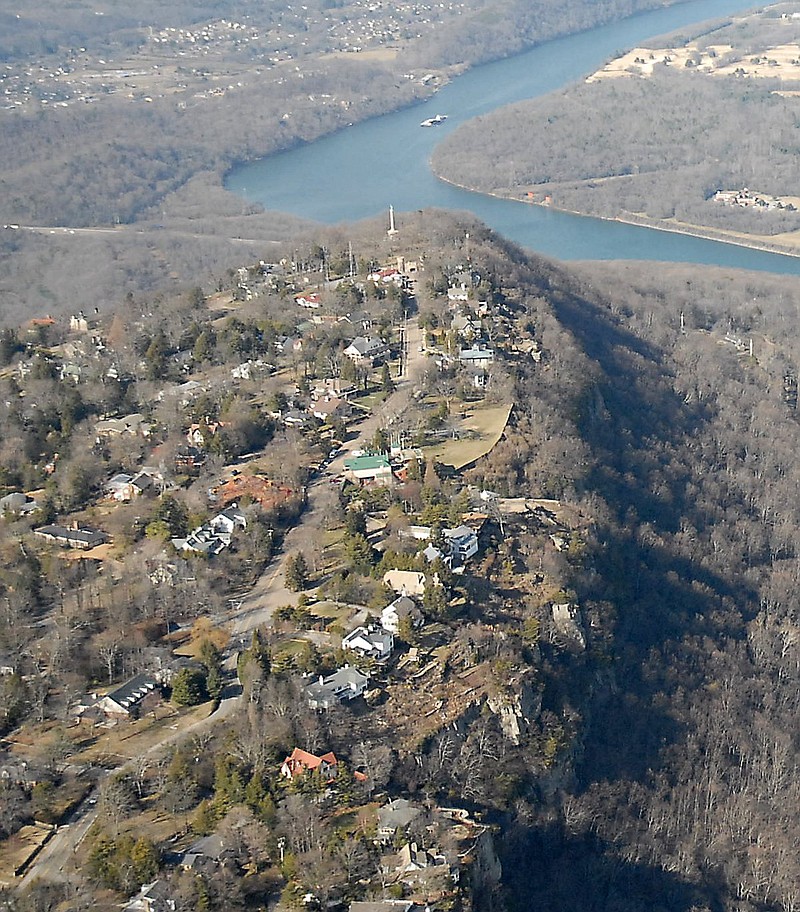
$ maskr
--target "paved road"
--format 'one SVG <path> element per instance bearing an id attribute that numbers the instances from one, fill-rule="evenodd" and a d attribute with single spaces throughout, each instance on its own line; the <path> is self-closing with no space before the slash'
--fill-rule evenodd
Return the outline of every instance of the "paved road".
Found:
<path id="1" fill-rule="evenodd" d="M 327 513 L 326 506 L 337 494 L 328 477 L 322 476 L 309 486 L 308 505 L 297 524 L 285 535 L 283 551 L 270 564 L 237 609 L 226 617 L 232 635 L 245 638 L 257 627 L 270 622 L 275 607 L 296 601 L 298 595 L 285 588 L 285 568 L 288 555 L 299 550 L 310 552 L 315 543 L 320 541 Z M 110 772 L 104 771 L 94 792 L 76 809 L 68 823 L 60 828 L 42 850 L 23 878 L 17 884 L 18 889 L 24 888 L 37 879 L 60 881 L 68 876 L 76 850 L 98 816 L 97 803 L 100 783 Z M 398 417 L 408 407 L 415 380 L 424 368 L 425 356 L 420 350 L 421 332 L 415 322 L 406 328 L 406 352 L 404 376 L 396 380 L 396 390 L 360 425 L 357 437 L 349 445 L 352 450 L 364 446 L 389 419 Z M 154 758 L 174 743 L 212 728 L 229 719 L 235 712 L 241 699 L 241 687 L 229 685 L 216 712 L 185 729 L 171 734 L 149 749 L 144 756 Z M 335 476 L 343 471 L 347 452 L 330 462 L 329 472 Z M 142 758 L 137 756 L 111 772 L 122 773 L 132 770 Z"/>
<path id="2" fill-rule="evenodd" d="M 171 733 L 140 756 L 129 760 L 114 770 L 101 770 L 95 788 L 72 814 L 67 823 L 59 828 L 40 852 L 31 866 L 16 885 L 16 889 L 24 889 L 36 880 L 62 881 L 67 879 L 74 864 L 75 853 L 98 816 L 99 797 L 102 783 L 110 774 L 124 774 L 132 771 L 145 758 L 155 759 L 173 744 L 190 737 L 195 737 L 229 719 L 235 711 L 241 699 L 241 687 L 236 683 L 231 683 L 225 688 L 219 707 L 208 716 L 198 720 L 188 727 Z"/>
<path id="3" fill-rule="evenodd" d="M 322 476 L 311 482 L 308 491 L 308 506 L 298 522 L 286 535 L 281 555 L 276 557 L 243 600 L 240 608 L 227 619 L 233 636 L 245 636 L 257 627 L 269 623 L 275 608 L 297 601 L 298 594 L 287 589 L 285 583 L 285 566 L 289 555 L 299 550 L 311 555 L 321 540 L 328 511 L 326 507 L 335 496 L 336 490 L 330 483 L 330 477 Z M 350 450 L 362 448 L 372 439 L 379 428 L 403 413 L 408 406 L 415 382 L 425 366 L 425 355 L 420 350 L 422 333 L 415 320 L 406 322 L 406 353 L 404 375 L 396 380 L 396 390 L 359 427 L 357 437 L 347 443 Z M 348 453 L 344 452 L 331 461 L 328 467 L 328 475 L 335 476 L 343 472 Z"/>

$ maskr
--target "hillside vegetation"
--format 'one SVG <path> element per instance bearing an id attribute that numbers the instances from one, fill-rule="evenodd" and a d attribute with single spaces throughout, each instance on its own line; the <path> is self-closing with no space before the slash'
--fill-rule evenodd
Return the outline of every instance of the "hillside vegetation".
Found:
<path id="1" fill-rule="evenodd" d="M 33 488 L 45 513 L 99 524 L 113 532 L 113 549 L 71 560 L 31 531 L 41 519 L 8 515 L 1 528 L 1 649 L 17 670 L 0 678 L 10 770 L 25 758 L 36 785 L 23 776 L 0 789 L 4 837 L 44 812 L 56 821 L 63 808 L 53 797 L 97 788 L 96 822 L 66 870 L 1 900 L 11 909 L 115 908 L 142 884 L 158 879 L 180 910 L 287 907 L 306 893 L 340 902 L 383 895 L 388 848 L 374 835 L 377 808 L 401 797 L 426 810 L 407 838 L 460 860 L 461 882 L 436 891 L 435 910 L 640 909 L 654 902 L 669 912 L 761 912 L 796 908 L 798 819 L 796 761 L 800 635 L 797 614 L 799 499 L 797 391 L 799 288 L 783 279 L 677 267 L 597 266 L 566 270 L 518 250 L 478 224 L 422 212 L 391 239 L 377 223 L 362 227 L 360 275 L 399 254 L 415 265 L 414 296 L 347 279 L 319 290 L 326 302 L 313 323 L 292 296 L 326 263 L 347 266 L 347 240 L 335 228 L 315 235 L 289 270 L 250 269 L 214 299 L 130 300 L 127 313 L 79 338 L 54 324 L 5 335 L 4 490 Z M 394 598 L 383 583 L 387 570 L 429 574 L 417 604 L 423 625 L 404 624 L 386 664 L 354 657 L 342 648 L 344 631 Z M 180 645 L 170 704 L 155 692 L 147 713 L 114 727 L 67 724 L 88 690 L 115 686 L 140 669 L 172 662 Z M 427 339 L 415 371 L 395 386 L 395 369 L 357 369 L 342 353 L 356 330 L 343 316 L 354 308 L 399 351 L 398 310 L 411 309 Z M 242 501 L 248 524 L 217 557 L 180 550 L 189 530 L 218 511 L 217 491 L 248 476 L 285 499 L 267 506 Z M 494 411 L 513 405 L 502 436 L 487 454 L 460 472 L 434 461 L 426 443 L 460 434 L 459 410 Z M 389 463 L 390 439 L 405 441 L 393 479 L 367 485 L 322 470 L 339 453 L 332 434 L 347 447 L 367 445 Z M 244 690 L 220 721 L 179 741 L 165 726 L 196 725 L 183 706 L 223 692 L 232 672 L 223 662 L 228 635 Z M 370 691 L 323 713 L 308 704 L 308 685 L 345 661 L 369 672 Z M 355 383 L 358 417 L 295 424 L 316 383 L 335 379 Z M 478 520 L 479 548 L 459 570 L 420 554 L 420 528 L 442 547 L 444 530 Z M 103 495 L 109 475 L 146 467 L 163 478 L 165 494 L 118 505 Z M 294 748 L 335 752 L 345 770 L 333 785 L 317 775 L 288 782 L 280 766 Z M 226 867 L 188 874 L 175 857 L 207 833 L 230 841 Z M 287 588 L 248 641 L 241 637 L 242 600 L 276 580 L 281 569 Z M 496 354 L 478 389 L 457 355 L 465 318 Z M 150 435 L 94 441 L 102 412 L 147 419 Z M 440 812 L 455 807 L 485 841 L 463 854 Z M 204 463 L 188 473 L 177 460 L 188 428 L 208 451 Z M 394 895 L 426 897 L 414 879 L 391 871 Z M 234 383 L 230 371 L 246 357 L 263 372 Z M 69 353 L 84 369 L 59 377 Z M 190 400 L 175 399 L 188 377 L 196 387 Z M 78 771 L 92 757 L 91 785 Z"/>
<path id="2" fill-rule="evenodd" d="M 83 293 L 91 306 L 123 298 L 125 293 L 175 287 L 197 273 L 196 256 L 189 248 L 195 234 L 209 266 L 204 277 L 223 267 L 244 264 L 229 239 L 274 237 L 273 219 L 250 218 L 244 227 L 239 217 L 253 214 L 251 208 L 221 189 L 223 175 L 231 166 L 309 141 L 363 119 L 427 98 L 454 74 L 475 63 L 509 54 L 526 46 L 656 5 L 650 0 L 617 0 L 601 4 L 575 0 L 557 6 L 544 0 L 469 0 L 448 4 L 383 4 L 321 0 L 298 6 L 283 3 L 247 2 L 137 3 L 135 15 L 121 2 L 33 3 L 0 14 L 0 89 L 4 101 L 0 109 L 0 224 L 108 228 L 136 224 L 146 235 L 122 231 L 111 238 L 75 235 L 65 247 L 80 265 L 70 271 L 84 277 Z M 53 278 L 41 275 L 41 243 L 10 242 L 0 236 L 4 254 L 0 268 L 2 306 L 13 322 L 34 310 L 60 310 L 74 305 L 74 294 Z M 58 237 L 55 254 L 60 259 L 64 239 Z"/>

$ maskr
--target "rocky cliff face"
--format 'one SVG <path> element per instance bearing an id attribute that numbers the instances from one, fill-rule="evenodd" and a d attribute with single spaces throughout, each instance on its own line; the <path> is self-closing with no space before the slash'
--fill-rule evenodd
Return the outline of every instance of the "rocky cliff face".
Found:
<path id="1" fill-rule="evenodd" d="M 497 717 L 504 735 L 516 746 L 520 745 L 523 737 L 528 733 L 530 726 L 537 718 L 541 712 L 542 702 L 541 690 L 535 681 L 532 673 L 523 673 L 501 693 L 487 699 L 488 706 Z"/>

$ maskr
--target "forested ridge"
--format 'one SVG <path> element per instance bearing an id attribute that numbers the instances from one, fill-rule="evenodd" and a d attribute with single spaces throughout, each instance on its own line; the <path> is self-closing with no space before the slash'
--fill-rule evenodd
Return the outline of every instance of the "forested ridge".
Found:
<path id="1" fill-rule="evenodd" d="M 373 671 L 381 697 L 370 703 L 315 713 L 301 697 L 301 672 L 335 668 L 337 643 L 285 651 L 314 617 L 310 599 L 282 607 L 245 652 L 240 669 L 247 699 L 216 735 L 168 747 L 160 760 L 101 782 L 98 826 L 88 836 L 73 880 L 0 897 L 10 910 L 111 907 L 156 875 L 166 881 L 180 908 L 253 908 L 279 893 L 289 906 L 294 890 L 356 897 L 378 862 L 372 836 L 341 821 L 379 794 L 465 809 L 490 827 L 501 867 L 476 865 L 467 894 L 474 910 L 661 908 L 670 912 L 785 912 L 798 909 L 797 753 L 800 647 L 796 597 L 800 516 L 796 397 L 800 288 L 784 279 L 695 268 L 608 264 L 566 269 L 525 253 L 475 223 L 423 212 L 404 228 L 403 245 L 426 254 L 416 302 L 429 335 L 447 345 L 450 283 L 467 274 L 474 286 L 466 308 L 481 308 L 499 355 L 485 396 L 514 404 L 501 441 L 460 476 L 429 467 L 394 488 L 325 487 L 323 529 L 342 535 L 341 569 L 329 574 L 292 560 L 299 589 L 316 572 L 319 596 L 373 608 L 382 604 L 381 573 L 390 566 L 419 566 L 398 531 L 380 557 L 365 538 L 367 514 L 384 514 L 402 530 L 414 515 L 447 521 L 467 510 L 470 489 L 501 498 L 546 498 L 572 519 L 570 528 L 528 520 L 493 521 L 481 556 L 462 577 L 439 568 L 457 597 L 424 596 L 423 607 L 446 658 L 420 694 L 398 666 Z M 2 477 L 7 490 L 43 485 L 46 512 L 98 517 L 114 529 L 119 566 L 64 560 L 30 533 L 37 520 L 4 518 L 1 646 L 21 661 L 22 673 L 2 676 L 2 724 L 15 748 L 37 735 L 26 756 L 47 767 L 41 787 L 0 786 L 5 835 L 38 812 L 55 815 L 53 795 L 81 785 L 64 761 L 103 730 L 82 734 L 66 723 L 77 695 L 141 669 L 175 619 L 187 630 L 198 615 L 224 617 L 232 586 L 249 585 L 274 557 L 273 528 L 286 532 L 303 506 L 297 497 L 279 511 L 248 507 L 248 529 L 231 552 L 209 560 L 164 554 L 165 538 L 186 531 L 209 511 L 206 496 L 228 457 L 261 448 L 263 471 L 295 490 L 308 479 L 308 464 L 330 445 L 317 425 L 302 435 L 274 418 L 335 364 L 346 339 L 341 330 L 305 329 L 305 354 L 280 358 L 276 343 L 306 320 L 288 305 L 283 279 L 227 316 L 205 312 L 202 292 L 173 301 L 129 301 L 127 312 L 102 329 L 112 346 L 77 385 L 59 380 L 58 329 L 42 327 L 35 357 L 9 331 L 3 335 L 3 358 L 32 369 L 4 382 Z M 209 415 L 224 422 L 207 466 L 191 477 L 169 468 L 170 494 L 109 513 L 95 500 L 106 476 L 179 448 L 185 426 L 209 426 Z M 431 357 L 407 411 L 390 425 L 410 433 L 439 425 L 456 399 L 480 400 L 458 370 Z M 167 837 L 181 828 L 236 837 L 238 866 L 207 880 L 180 872 Z M 279 772 L 282 756 L 302 744 L 349 758 L 367 779 L 289 787 Z M 286 370 L 232 389 L 221 383 L 184 406 L 157 394 L 186 377 L 218 380 L 245 355 L 278 359 Z M 143 411 L 153 423 L 152 438 L 93 443 L 96 419 L 115 411 Z M 347 237 L 331 228 L 302 248 L 308 273 L 322 255 L 347 265 Z M 156 812 L 167 829 L 139 846 L 136 864 L 124 829 Z M 399 243 L 375 224 L 365 227 L 360 246 L 382 259 Z M 206 643 L 193 673 L 220 687 L 220 653 Z M 372 287 L 358 299 L 389 332 L 389 300 Z M 580 636 L 566 637 L 553 608 L 572 604 Z M 502 723 L 503 707 L 515 706 L 523 725 L 512 738 Z M 331 305 L 351 308 L 358 290 L 344 281 Z M 103 365 L 111 358 L 125 380 L 111 383 Z M 292 860 L 279 863 L 278 838 L 287 840 Z M 163 575 L 181 574 L 181 585 L 162 586 Z"/>
<path id="2" fill-rule="evenodd" d="M 197 272 L 196 259 L 184 233 L 202 233 L 203 257 L 212 260 L 212 269 L 242 265 L 228 243 L 231 237 L 272 237 L 275 225 L 220 189 L 224 173 L 233 165 L 311 141 L 354 122 L 428 98 L 436 86 L 465 67 L 653 6 L 651 0 L 556 4 L 485 0 L 417 9 L 413 3 L 381 8 L 337 1 L 305 4 L 223 3 L 138 4 L 135 16 L 121 3 L 96 11 L 93 4 L 28 4 L 22 13 L 6 12 L 0 38 L 5 106 L 0 112 L 2 223 L 80 227 L 140 223 L 146 232 L 156 225 L 162 233 L 156 237 L 77 237 L 68 243 L 68 255 L 82 262 L 74 271 L 98 280 L 85 282 L 89 304 L 105 303 L 133 291 L 186 285 Z M 40 280 L 41 243 L 3 239 L 4 265 L 0 275 L 3 310 L 15 321 L 31 306 L 41 310 L 71 307 L 53 269 Z M 227 16 L 247 27 L 218 36 Z M 356 49 L 334 32 L 355 34 Z M 199 34 L 208 29 L 216 37 L 207 44 Z M 435 74 L 436 82 L 420 82 L 425 73 Z M 253 214 L 246 225 L 232 217 Z"/>
<path id="3" fill-rule="evenodd" d="M 793 532 L 797 527 L 796 413 L 783 402 L 785 372 L 794 370 L 796 348 L 789 329 L 797 304 L 779 287 L 739 286 L 714 274 L 662 282 L 639 271 L 628 290 L 609 267 L 596 289 L 562 275 L 547 289 L 552 311 L 529 307 L 532 318 L 543 330 L 556 319 L 560 339 L 551 339 L 549 372 L 522 380 L 520 401 L 531 404 L 508 445 L 516 449 L 516 484 L 535 473 L 541 451 L 569 425 L 573 434 L 558 446 L 576 497 L 591 508 L 596 524 L 582 571 L 572 581 L 583 603 L 598 618 L 592 673 L 565 684 L 568 704 L 580 713 L 584 728 L 575 757 L 575 782 L 532 824 L 523 811 L 505 846 L 516 863 L 508 866 L 519 908 L 534 900 L 546 908 L 779 909 L 797 909 L 797 726 L 800 643 L 796 603 L 797 557 Z M 754 361 L 723 338 L 740 334 L 756 338 Z M 561 420 L 550 425 L 543 400 L 559 397 Z M 565 423 L 564 403 L 574 423 Z"/>

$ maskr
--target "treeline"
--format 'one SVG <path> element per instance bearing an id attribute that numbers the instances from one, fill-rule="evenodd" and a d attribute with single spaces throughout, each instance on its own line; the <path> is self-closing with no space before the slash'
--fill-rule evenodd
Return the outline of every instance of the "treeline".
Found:
<path id="1" fill-rule="evenodd" d="M 132 221 L 201 170 L 221 171 L 237 161 L 251 159 L 313 139 L 349 123 L 408 104 L 428 92 L 417 82 L 398 78 L 398 65 L 328 57 L 323 61 L 309 55 L 294 43 L 288 48 L 304 62 L 302 73 L 269 68 L 256 79 L 251 71 L 245 85 L 227 93 L 223 101 L 189 102 L 183 110 L 176 108 L 176 97 L 156 98 L 148 105 L 106 99 L 88 109 L 50 110 L 40 118 L 8 117 L 0 142 L 4 165 L 5 219 L 22 223 L 90 225 Z M 497 16 L 482 2 L 447 25 L 411 41 L 411 60 L 426 69 L 468 64 L 510 53 L 530 44 L 573 31 L 653 5 L 649 3 L 613 3 L 599 7 L 576 0 L 568 9 L 509 2 L 504 16 Z M 313 97 L 322 92 L 336 97 L 337 104 L 323 105 Z"/>

